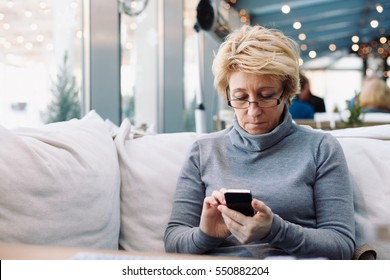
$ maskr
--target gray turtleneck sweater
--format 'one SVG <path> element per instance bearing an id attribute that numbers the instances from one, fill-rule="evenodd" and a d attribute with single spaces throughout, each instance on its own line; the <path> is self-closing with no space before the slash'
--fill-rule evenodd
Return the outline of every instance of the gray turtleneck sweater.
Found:
<path id="1" fill-rule="evenodd" d="M 346 161 L 341 147 L 336 139 L 329 134 L 298 126 L 293 123 L 290 115 L 287 110 L 282 123 L 269 133 L 260 135 L 250 135 L 241 128 L 235 119 L 232 128 L 209 134 L 194 143 L 179 177 L 171 217 L 165 233 L 165 246 L 167 252 L 236 256 L 260 258 L 278 255 L 289 255 L 299 258 L 351 259 L 355 248 L 353 196 L 353 192 Z M 250 189 L 254 197 L 266 203 L 273 210 L 274 218 L 270 234 L 266 237 L 250 244 L 242 245 L 233 236 L 223 239 L 208 236 L 199 229 L 203 200 L 214 191 L 223 188 L 241 188 Z"/>

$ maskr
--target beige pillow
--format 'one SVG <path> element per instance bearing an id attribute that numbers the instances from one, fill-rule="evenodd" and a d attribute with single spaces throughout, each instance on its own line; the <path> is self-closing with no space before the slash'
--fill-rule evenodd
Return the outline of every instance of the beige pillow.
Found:
<path id="1" fill-rule="evenodd" d="M 358 206 L 366 210 L 365 220 L 361 222 L 361 226 L 364 230 L 369 242 L 378 251 L 378 258 L 383 259 L 389 259 L 390 255 L 389 251 L 390 245 L 390 235 L 386 240 L 381 240 L 378 230 L 384 228 L 390 231 L 390 142 L 381 140 L 365 138 L 354 138 L 340 137 L 338 139 L 342 146 L 354 182 L 361 197 L 361 202 L 363 205 Z M 385 248 L 383 241 L 387 243 Z"/>
<path id="2" fill-rule="evenodd" d="M 50 124 L 37 128 L 22 128 L 10 130 L 0 126 L 0 142 L 2 146 L 0 153 L 0 241 L 22 243 L 118 249 L 119 223 L 119 198 L 120 176 L 116 150 L 111 135 L 104 122 L 93 110 L 82 119 Z"/>
<path id="3" fill-rule="evenodd" d="M 122 124 L 115 140 L 118 152 L 121 172 L 121 223 L 120 246 L 127 250 L 133 250 L 155 252 L 164 252 L 163 237 L 171 212 L 173 198 L 176 187 L 176 182 L 182 165 L 188 150 L 196 138 L 201 136 L 194 133 L 179 133 L 148 135 L 135 139 L 131 139 L 129 122 L 125 120 Z"/>

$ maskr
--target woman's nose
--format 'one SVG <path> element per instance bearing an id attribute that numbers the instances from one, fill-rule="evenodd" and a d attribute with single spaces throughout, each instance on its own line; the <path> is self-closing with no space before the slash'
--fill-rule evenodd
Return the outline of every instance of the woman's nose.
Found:
<path id="1" fill-rule="evenodd" d="M 251 102 L 248 108 L 248 115 L 252 116 L 253 117 L 260 115 L 262 113 L 262 109 L 263 108 L 259 107 L 258 102 Z"/>

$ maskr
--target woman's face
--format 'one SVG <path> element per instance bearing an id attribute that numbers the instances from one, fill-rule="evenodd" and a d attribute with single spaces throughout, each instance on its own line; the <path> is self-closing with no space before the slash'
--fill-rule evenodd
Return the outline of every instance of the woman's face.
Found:
<path id="1" fill-rule="evenodd" d="M 230 95 L 228 99 L 242 99 L 251 101 L 251 102 L 260 100 L 266 98 L 272 98 L 279 99 L 284 91 L 282 83 L 268 75 L 258 75 L 240 72 L 235 72 L 231 74 L 229 82 Z M 261 108 L 261 100 L 258 104 L 254 103 L 250 103 L 249 108 L 243 109 L 234 108 L 235 113 L 239 124 L 245 131 L 252 135 L 268 133 L 276 127 L 280 123 L 284 108 L 285 99 L 284 98 L 280 100 L 280 104 L 276 106 L 268 108 Z"/>

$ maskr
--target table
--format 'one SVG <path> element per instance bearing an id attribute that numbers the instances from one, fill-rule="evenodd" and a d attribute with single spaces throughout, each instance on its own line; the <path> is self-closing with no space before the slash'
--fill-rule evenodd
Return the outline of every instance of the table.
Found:
<path id="1" fill-rule="evenodd" d="M 98 255 L 102 256 L 106 255 L 110 258 L 126 258 L 163 259 L 217 259 L 215 257 L 204 255 L 194 255 L 178 254 L 162 253 L 158 252 L 154 253 L 140 252 L 136 251 L 132 252 L 120 250 L 117 251 L 113 250 L 104 250 L 89 248 L 58 247 L 54 246 L 48 246 L 24 244 L 10 243 L 0 242 L 0 260 L 62 260 L 73 259 L 78 255 Z M 223 257 L 219 257 L 218 259 L 224 259 Z"/>

